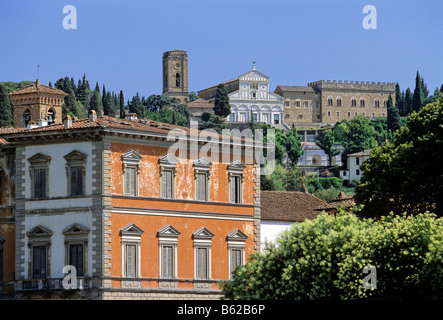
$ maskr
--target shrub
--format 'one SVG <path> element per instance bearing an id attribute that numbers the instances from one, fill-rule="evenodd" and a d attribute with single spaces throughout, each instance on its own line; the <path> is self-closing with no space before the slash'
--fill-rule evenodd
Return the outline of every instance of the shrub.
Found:
<path id="1" fill-rule="evenodd" d="M 437 219 L 435 215 L 426 213 L 415 216 L 396 216 L 392 214 L 377 221 L 359 218 L 351 212 L 339 211 L 335 218 L 324 213 L 315 220 L 296 224 L 279 238 L 275 244 L 267 244 L 263 252 L 254 253 L 247 264 L 236 268 L 233 273 L 233 281 L 222 281 L 222 289 L 226 299 L 362 299 L 443 298 L 443 219 Z M 364 289 L 362 268 L 367 265 L 375 266 L 377 271 L 377 289 Z"/>

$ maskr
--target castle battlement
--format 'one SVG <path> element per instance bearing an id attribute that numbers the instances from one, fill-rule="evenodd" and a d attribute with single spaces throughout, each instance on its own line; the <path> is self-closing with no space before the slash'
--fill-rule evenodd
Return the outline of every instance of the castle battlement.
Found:
<path id="1" fill-rule="evenodd" d="M 308 86 L 310 86 L 320 90 L 324 89 L 335 90 L 354 90 L 378 91 L 391 92 L 395 91 L 395 82 L 383 82 L 355 81 L 346 81 L 338 80 L 340 81 L 334 80 L 321 80 L 308 83 Z"/>

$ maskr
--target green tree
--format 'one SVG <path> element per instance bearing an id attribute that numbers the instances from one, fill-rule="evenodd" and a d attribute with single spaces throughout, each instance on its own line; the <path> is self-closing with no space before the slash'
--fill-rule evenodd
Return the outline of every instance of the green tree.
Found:
<path id="1" fill-rule="evenodd" d="M 288 157 L 294 167 L 297 163 L 299 159 L 304 153 L 304 151 L 302 147 L 300 136 L 299 136 L 295 127 L 292 127 L 291 129 L 287 131 L 286 136 L 285 146 Z"/>
<path id="2" fill-rule="evenodd" d="M 398 216 L 391 215 L 377 221 L 359 218 L 352 212 L 340 210 L 334 216 L 324 213 L 312 221 L 308 220 L 296 224 L 277 239 L 276 243 L 268 243 L 262 251 L 252 254 L 247 264 L 238 266 L 232 273 L 232 279 L 221 283 L 223 295 L 226 299 L 259 300 L 314 300 L 383 299 L 443 299 L 443 257 L 441 250 L 443 243 L 443 225 L 441 219 L 436 219 L 435 215 L 427 213 L 412 217 Z M 366 266 L 375 267 L 377 272 L 376 289 L 367 289 L 363 286 L 364 276 L 363 271 Z"/>
<path id="3" fill-rule="evenodd" d="M 119 105 L 120 117 L 121 119 L 125 119 L 126 113 L 124 98 L 124 95 L 122 90 L 120 90 L 119 99 Z"/>
<path id="4" fill-rule="evenodd" d="M 206 112 L 202 114 L 202 120 L 199 124 L 199 128 L 200 130 L 209 129 L 213 129 L 219 133 L 220 135 L 222 132 L 222 130 L 227 128 L 227 124 L 225 123 L 223 118 L 217 115 L 207 112 Z"/>
<path id="5" fill-rule="evenodd" d="M 388 130 L 394 131 L 394 132 L 401 128 L 400 122 L 400 118 L 399 111 L 397 107 L 393 105 L 393 103 L 391 95 L 389 95 L 387 106 L 387 124 Z"/>
<path id="6" fill-rule="evenodd" d="M 226 118 L 231 112 L 231 106 L 230 106 L 228 94 L 225 86 L 222 83 L 218 85 L 214 102 L 214 108 L 213 108 L 215 115 L 217 115 L 223 118 Z"/>
<path id="7" fill-rule="evenodd" d="M 377 140 L 378 134 L 375 129 L 371 124 L 371 120 L 368 119 L 360 115 L 354 118 L 350 121 L 336 124 L 334 127 L 334 136 L 339 137 L 336 141 L 343 145 L 345 155 L 373 148 L 377 145 Z M 335 133 L 336 129 L 338 132 L 338 134 Z"/>
<path id="8" fill-rule="evenodd" d="M 80 101 L 85 108 L 89 110 L 89 104 L 91 92 L 91 90 L 89 86 L 89 82 L 86 80 L 86 76 L 84 73 L 81 82 L 79 78 L 79 84 L 77 85 L 77 89 L 75 93 L 77 101 Z"/>
<path id="9" fill-rule="evenodd" d="M 322 149 L 328 157 L 328 162 L 329 166 L 332 166 L 332 162 L 333 158 L 339 154 L 341 150 L 334 148 L 335 140 L 334 134 L 332 130 L 328 130 L 324 135 L 318 135 L 316 141 L 315 140 L 316 145 Z"/>
<path id="10" fill-rule="evenodd" d="M 0 127 L 9 127 L 13 126 L 13 106 L 10 100 L 10 98 L 6 89 L 1 83 L 0 86 Z"/>
<path id="11" fill-rule="evenodd" d="M 443 169 L 441 165 L 443 161 L 443 96 L 435 102 L 427 105 L 418 113 L 414 113 L 408 118 L 406 127 L 402 127 L 397 133 L 397 138 L 392 142 L 388 142 L 379 147 L 373 149 L 369 158 L 361 166 L 362 176 L 360 185 L 356 187 L 355 201 L 363 205 L 362 214 L 368 217 L 377 217 L 385 215 L 391 211 L 398 212 L 405 212 L 412 214 L 429 210 L 435 213 L 439 216 L 443 216 Z"/>
<path id="12" fill-rule="evenodd" d="M 74 92 L 72 89 L 69 89 L 69 92 L 67 97 L 65 98 L 64 103 L 62 106 L 62 116 L 63 118 L 67 116 L 65 115 L 71 114 L 75 115 L 75 111 L 76 99 Z"/>
<path id="13" fill-rule="evenodd" d="M 136 96 L 134 96 L 129 104 L 129 112 L 132 113 L 136 113 L 138 118 L 141 119 L 145 117 L 145 109 L 138 92 L 137 91 Z"/>
<path id="14" fill-rule="evenodd" d="M 115 109 L 115 104 L 114 99 L 111 94 L 112 93 L 108 91 L 106 94 L 106 98 L 104 99 L 105 103 L 103 107 L 104 115 L 112 117 L 115 117 L 116 110 Z"/>
<path id="15" fill-rule="evenodd" d="M 417 70 L 416 79 L 416 83 L 413 95 L 412 104 L 412 111 L 416 111 L 417 112 L 421 110 L 425 97 L 422 85 L 423 84 L 418 71 Z"/>
<path id="16" fill-rule="evenodd" d="M 92 93 L 89 107 L 89 111 L 94 110 L 95 110 L 98 116 L 101 116 L 103 107 L 102 106 L 102 100 L 99 86 L 97 81 L 94 91 Z"/>
<path id="17" fill-rule="evenodd" d="M 404 108 L 407 113 L 405 114 L 407 115 L 411 114 L 413 110 L 412 108 L 413 94 L 412 92 L 408 87 L 405 93 L 405 104 Z"/>

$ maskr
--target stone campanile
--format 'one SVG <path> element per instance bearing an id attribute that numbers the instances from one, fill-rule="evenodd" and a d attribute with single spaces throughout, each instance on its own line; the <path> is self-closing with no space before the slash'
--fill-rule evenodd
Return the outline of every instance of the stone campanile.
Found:
<path id="1" fill-rule="evenodd" d="M 186 51 L 182 50 L 174 50 L 172 51 L 168 51 L 163 53 L 163 94 L 172 97 L 179 99 L 182 104 L 188 101 L 188 56 Z"/>

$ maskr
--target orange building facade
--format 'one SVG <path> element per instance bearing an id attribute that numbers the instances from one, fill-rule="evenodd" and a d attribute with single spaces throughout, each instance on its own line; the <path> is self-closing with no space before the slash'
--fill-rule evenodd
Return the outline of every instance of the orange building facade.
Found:
<path id="1" fill-rule="evenodd" d="M 231 272 L 237 265 L 247 263 L 250 254 L 260 249 L 260 165 L 252 163 L 241 140 L 230 139 L 226 144 L 214 143 L 223 153 L 207 152 L 207 136 L 201 136 L 189 129 L 147 120 L 127 120 L 91 115 L 88 120 L 67 120 L 63 123 L 30 129 L 22 128 L 2 136 L 15 148 L 15 180 L 21 182 L 16 189 L 15 290 L 18 298 L 36 298 L 44 291 L 46 296 L 62 298 L 70 291 L 70 297 L 109 299 L 215 299 L 220 297 L 219 281 L 229 279 Z M 65 268 L 68 264 L 76 267 L 75 285 L 69 291 L 62 284 L 68 274 Z M 171 139 L 169 133 L 177 129 L 184 134 L 179 140 Z M 178 151 L 173 147 L 179 144 L 186 147 Z"/>

